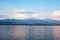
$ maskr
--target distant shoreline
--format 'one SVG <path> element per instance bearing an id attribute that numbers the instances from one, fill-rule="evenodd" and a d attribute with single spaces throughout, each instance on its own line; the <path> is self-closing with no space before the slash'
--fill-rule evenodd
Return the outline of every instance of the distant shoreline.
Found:
<path id="1" fill-rule="evenodd" d="M 1 25 L 37 25 L 48 26 L 60 26 L 60 24 L 0 24 Z"/>

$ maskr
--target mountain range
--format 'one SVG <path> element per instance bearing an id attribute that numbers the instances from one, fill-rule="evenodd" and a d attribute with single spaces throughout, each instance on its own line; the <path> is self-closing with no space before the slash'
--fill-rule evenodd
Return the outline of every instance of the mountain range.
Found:
<path id="1" fill-rule="evenodd" d="M 60 21 L 56 20 L 47 19 L 43 20 L 37 19 L 24 19 L 26 20 L 18 19 L 3 19 L 5 20 L 0 20 L 0 24 L 60 24 Z"/>

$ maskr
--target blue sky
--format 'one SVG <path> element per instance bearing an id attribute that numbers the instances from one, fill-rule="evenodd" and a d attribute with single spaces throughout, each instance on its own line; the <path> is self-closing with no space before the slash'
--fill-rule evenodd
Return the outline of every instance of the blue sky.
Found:
<path id="1" fill-rule="evenodd" d="M 36 13 L 43 14 L 49 14 L 55 11 L 60 10 L 60 0 L 0 0 L 0 11 L 4 11 L 2 12 L 6 14 L 9 14 L 5 12 L 7 12 L 15 10 L 22 10 L 22 9 L 26 10 L 30 10 Z M 1 14 L 1 13 L 0 12 L 0 14 Z"/>
<path id="2" fill-rule="evenodd" d="M 60 10 L 60 0 L 0 0 L 0 10 L 4 11 L 3 10 L 9 11 L 12 10 L 21 10 L 22 9 L 31 10 L 35 12 L 36 12 L 49 13 L 56 10 Z M 41 9 L 42 7 L 42 11 Z"/>

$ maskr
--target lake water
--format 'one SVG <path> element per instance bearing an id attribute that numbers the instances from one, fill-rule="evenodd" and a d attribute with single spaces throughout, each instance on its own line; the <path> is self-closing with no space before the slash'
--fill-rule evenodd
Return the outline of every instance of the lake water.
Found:
<path id="1" fill-rule="evenodd" d="M 21 25 L 0 25 L 0 40 L 60 40 L 60 26 L 35 26 L 37 25 L 33 26 Z"/>

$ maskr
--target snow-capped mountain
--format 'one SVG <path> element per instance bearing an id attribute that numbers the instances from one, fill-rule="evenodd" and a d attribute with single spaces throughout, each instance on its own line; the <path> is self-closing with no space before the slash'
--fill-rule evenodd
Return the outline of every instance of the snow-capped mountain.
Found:
<path id="1" fill-rule="evenodd" d="M 18 19 L 6 19 L 4 20 L 0 20 L 0 24 L 60 24 L 60 21 L 47 19 L 45 20 L 33 19 L 24 19 L 26 20 Z"/>

